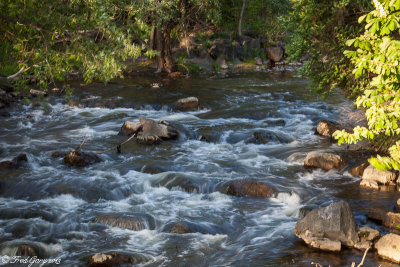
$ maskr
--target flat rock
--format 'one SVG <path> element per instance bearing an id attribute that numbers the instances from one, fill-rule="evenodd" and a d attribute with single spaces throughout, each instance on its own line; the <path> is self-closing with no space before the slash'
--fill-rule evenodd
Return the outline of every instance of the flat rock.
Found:
<path id="1" fill-rule="evenodd" d="M 173 105 L 173 109 L 179 111 L 193 111 L 198 110 L 199 106 L 199 101 L 197 97 L 186 97 L 188 98 L 183 98 L 176 101 Z"/>
<path id="2" fill-rule="evenodd" d="M 391 233 L 382 237 L 375 245 L 375 249 L 376 249 L 379 256 L 383 258 L 391 261 L 396 263 L 400 263 L 400 235 L 396 235 L 396 234 Z"/>
<path id="3" fill-rule="evenodd" d="M 341 156 L 332 153 L 320 152 L 312 152 L 308 153 L 304 162 L 304 166 L 310 168 L 320 168 L 326 171 L 333 169 L 341 170 L 344 167 L 345 163 Z"/>
<path id="4" fill-rule="evenodd" d="M 235 180 L 230 183 L 227 192 L 227 194 L 239 197 L 243 197 L 247 196 L 252 197 L 269 197 L 273 196 L 274 192 L 274 190 L 272 189 L 260 182 L 251 180 Z"/>
<path id="5" fill-rule="evenodd" d="M 374 166 L 370 165 L 363 172 L 361 183 L 360 181 L 360 186 L 369 188 L 378 189 L 380 188 L 380 185 L 390 185 L 394 186 L 398 175 L 394 172 L 390 171 L 381 171 L 377 170 Z"/>
<path id="6" fill-rule="evenodd" d="M 350 174 L 355 177 L 362 177 L 363 174 L 365 169 L 370 165 L 368 163 L 364 163 L 351 169 L 349 171 Z"/>
<path id="7" fill-rule="evenodd" d="M 295 234 L 309 245 L 314 248 L 331 251 L 339 251 L 342 245 L 353 247 L 359 240 L 356 228 L 355 219 L 348 203 L 344 201 L 340 201 L 323 208 L 315 209 L 307 213 L 304 218 L 298 221 L 295 226 Z"/>

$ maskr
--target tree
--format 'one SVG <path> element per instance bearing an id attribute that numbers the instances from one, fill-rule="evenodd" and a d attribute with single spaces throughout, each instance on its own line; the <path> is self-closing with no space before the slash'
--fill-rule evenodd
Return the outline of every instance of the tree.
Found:
<path id="1" fill-rule="evenodd" d="M 400 129 L 398 123 L 400 116 L 400 38 L 399 34 L 400 26 L 400 0 L 384 0 L 382 4 L 377 0 L 373 0 L 376 9 L 358 19 L 360 23 L 366 22 L 364 33 L 358 37 L 347 41 L 347 45 L 355 48 L 355 50 L 349 51 L 345 51 L 345 55 L 350 58 L 354 67 L 353 72 L 357 82 L 362 77 L 368 81 L 361 89 L 361 94 L 355 102 L 357 106 L 366 108 L 366 115 L 368 122 L 368 127 L 359 127 L 354 128 L 353 133 L 349 133 L 344 130 L 335 132 L 334 137 L 338 140 L 339 144 L 343 142 L 354 143 L 364 139 L 373 139 L 379 136 L 383 136 L 388 146 L 389 156 L 384 157 L 378 156 L 369 160 L 377 169 L 391 169 L 400 170 Z"/>

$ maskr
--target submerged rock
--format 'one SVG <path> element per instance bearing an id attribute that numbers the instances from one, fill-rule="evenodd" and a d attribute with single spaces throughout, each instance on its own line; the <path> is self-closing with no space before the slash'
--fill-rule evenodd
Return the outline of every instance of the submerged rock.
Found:
<path id="1" fill-rule="evenodd" d="M 379 256 L 383 258 L 391 261 L 396 263 L 400 263 L 400 235 L 396 235 L 396 234 L 391 233 L 382 237 L 375 245 L 375 249 L 376 249 Z"/>
<path id="2" fill-rule="evenodd" d="M 182 223 L 177 223 L 175 224 L 167 225 L 164 230 L 165 232 L 177 234 L 181 234 L 192 233 L 192 232 L 189 228 L 189 227 Z"/>
<path id="3" fill-rule="evenodd" d="M 277 142 L 284 143 L 288 143 L 291 141 L 286 138 L 282 137 L 281 137 L 274 133 L 269 131 L 261 131 L 261 130 L 253 133 L 253 137 L 246 141 L 246 143 L 261 144 L 266 144 L 270 142 Z"/>
<path id="4" fill-rule="evenodd" d="M 323 120 L 319 122 L 316 129 L 315 134 L 318 135 L 330 138 L 332 138 L 333 133 L 337 130 L 340 130 L 340 128 L 339 124 L 332 122 L 324 120 Z"/>
<path id="5" fill-rule="evenodd" d="M 16 254 L 16 256 L 27 257 L 32 257 L 37 256 L 37 251 L 36 253 L 35 248 L 30 245 L 26 244 L 23 244 L 18 247 Z"/>
<path id="6" fill-rule="evenodd" d="M 183 98 L 176 101 L 173 105 L 173 109 L 179 111 L 194 111 L 198 109 L 199 107 L 199 102 L 197 97 L 186 97 L 188 98 Z"/>
<path id="7" fill-rule="evenodd" d="M 69 152 L 64 158 L 63 162 L 68 165 L 72 166 L 83 167 L 102 161 L 101 160 L 95 153 L 91 152 L 83 152 L 77 149 L 74 149 Z"/>
<path id="8" fill-rule="evenodd" d="M 393 186 L 394 188 L 397 177 L 397 173 L 390 171 L 381 171 L 377 170 L 374 166 L 370 165 L 364 170 L 360 184 L 360 186 L 369 188 L 378 189 L 379 189 L 381 185 Z"/>
<path id="9" fill-rule="evenodd" d="M 122 264 L 133 264 L 138 263 L 133 257 L 126 255 L 121 254 L 114 252 L 113 252 L 109 254 L 97 253 L 89 257 L 87 264 L 90 267 L 99 267 L 103 266 L 105 267 L 112 266 L 118 266 Z"/>
<path id="10" fill-rule="evenodd" d="M 251 180 L 237 180 L 230 182 L 227 192 L 227 194 L 239 197 L 272 197 L 274 193 L 274 190 L 260 182 Z"/>
<path id="11" fill-rule="evenodd" d="M 350 174 L 355 177 L 362 177 L 365 170 L 369 165 L 368 163 L 364 163 L 351 169 L 349 171 Z"/>
<path id="12" fill-rule="evenodd" d="M 107 214 L 103 215 L 99 215 L 95 217 L 93 221 L 97 223 L 99 223 L 107 225 L 111 227 L 115 227 L 132 230 L 137 231 L 139 231 L 145 229 L 153 229 L 154 227 L 154 221 L 151 226 L 148 220 L 151 216 L 139 215 L 141 216 L 131 215 L 122 215 Z M 154 220 L 151 218 L 152 222 Z"/>
<path id="13" fill-rule="evenodd" d="M 323 208 L 315 209 L 307 213 L 304 218 L 298 221 L 295 226 L 295 232 L 296 236 L 304 240 L 309 245 L 314 248 L 330 251 L 340 251 L 342 245 L 352 247 L 359 241 L 354 217 L 352 212 L 348 203 L 344 201 L 340 201 Z"/>
<path id="14" fill-rule="evenodd" d="M 16 169 L 20 167 L 23 163 L 28 161 L 26 154 L 22 153 L 17 156 L 10 161 L 4 161 L 0 162 L 0 169 Z"/>
<path id="15" fill-rule="evenodd" d="M 320 168 L 326 171 L 333 169 L 341 170 L 344 167 L 345 163 L 341 156 L 332 153 L 320 152 L 311 152 L 309 153 L 308 153 L 304 162 L 304 166 L 306 167 L 313 168 Z"/>

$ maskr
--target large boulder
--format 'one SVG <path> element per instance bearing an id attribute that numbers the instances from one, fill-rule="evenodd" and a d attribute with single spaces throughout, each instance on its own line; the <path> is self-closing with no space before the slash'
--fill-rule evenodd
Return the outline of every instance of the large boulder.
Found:
<path id="1" fill-rule="evenodd" d="M 307 213 L 304 218 L 298 221 L 295 226 L 295 234 L 306 242 L 310 246 L 318 249 L 332 251 L 340 251 L 342 245 L 353 247 L 359 240 L 357 232 L 357 228 L 353 214 L 348 203 L 344 201 L 340 201 L 323 208 L 315 209 Z"/>
<path id="2" fill-rule="evenodd" d="M 130 136 L 138 132 L 140 129 L 142 125 L 138 122 L 125 121 L 120 130 L 119 135 Z"/>
<path id="3" fill-rule="evenodd" d="M 381 185 L 390 186 L 394 186 L 397 178 L 397 173 L 390 171 L 381 171 L 377 170 L 374 166 L 370 165 L 364 170 L 360 184 L 360 186 L 369 188 L 378 189 L 379 189 Z"/>
<path id="4" fill-rule="evenodd" d="M 176 101 L 173 105 L 173 109 L 179 111 L 194 111 L 198 109 L 199 107 L 199 103 L 198 98 L 194 97 L 186 97 L 188 98 L 183 98 Z"/>
<path id="5" fill-rule="evenodd" d="M 345 163 L 341 156 L 332 153 L 320 152 L 312 152 L 308 153 L 304 162 L 304 166 L 308 168 L 320 168 L 326 171 L 333 169 L 341 170 L 344 167 Z"/>
<path id="6" fill-rule="evenodd" d="M 133 264 L 137 263 L 134 258 L 131 257 L 127 255 L 123 255 L 115 252 L 108 254 L 101 253 L 97 253 L 89 257 L 87 264 L 90 267 L 100 267 L 105 266 L 103 267 L 114 266 L 118 266 L 122 264 Z"/>
<path id="7" fill-rule="evenodd" d="M 391 261 L 396 263 L 400 263 L 400 235 L 399 235 L 391 233 L 382 237 L 375 245 L 375 249 L 376 249 L 379 256 L 383 258 Z"/>
<path id="8" fill-rule="evenodd" d="M 0 169 L 16 169 L 20 167 L 23 163 L 28 161 L 26 154 L 22 153 L 15 157 L 10 161 L 4 161 L 0 162 Z"/>
<path id="9" fill-rule="evenodd" d="M 154 220 L 151 216 L 145 215 L 127 215 L 109 214 L 97 215 L 93 220 L 94 222 L 107 225 L 111 227 L 115 227 L 132 230 L 139 231 L 145 229 L 154 229 Z"/>
<path id="10" fill-rule="evenodd" d="M 272 197 L 274 193 L 274 190 L 260 182 L 251 180 L 237 180 L 230 182 L 227 192 L 227 194 L 239 197 Z"/>
<path id="11" fill-rule="evenodd" d="M 284 51 L 282 47 L 276 46 L 275 47 L 271 47 L 267 48 L 267 52 L 268 58 L 274 62 L 279 62 L 283 59 Z"/>
<path id="12" fill-rule="evenodd" d="M 336 123 L 327 121 L 325 120 L 321 120 L 317 126 L 315 133 L 317 135 L 323 136 L 325 137 L 332 138 L 333 133 L 337 130 L 340 130 L 340 126 Z"/>
<path id="13" fill-rule="evenodd" d="M 179 137 L 179 133 L 177 129 L 165 121 L 161 121 L 158 123 L 153 120 L 149 119 L 139 118 L 140 123 L 143 129 L 138 133 L 137 138 L 138 141 L 145 144 L 156 144 L 164 140 L 176 139 Z"/>
<path id="14" fill-rule="evenodd" d="M 80 167 L 84 167 L 101 161 L 101 159 L 95 153 L 91 152 L 83 152 L 79 149 L 74 149 L 69 152 L 64 158 L 63 162 L 68 165 L 73 166 Z"/>

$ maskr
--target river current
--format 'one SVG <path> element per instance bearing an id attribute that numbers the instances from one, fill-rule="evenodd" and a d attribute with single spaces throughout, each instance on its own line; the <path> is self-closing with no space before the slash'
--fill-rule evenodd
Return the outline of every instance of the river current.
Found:
<path id="1" fill-rule="evenodd" d="M 345 250 L 340 254 L 321 252 L 309 248 L 293 234 L 300 207 L 316 208 L 343 199 L 349 201 L 359 225 L 377 226 L 367 220 L 365 214 L 366 208 L 374 205 L 389 208 L 396 193 L 374 192 L 358 188 L 359 178 L 351 177 L 346 170 L 341 172 L 304 169 L 303 162 L 307 152 L 317 150 L 344 153 L 346 147 L 341 147 L 313 134 L 320 119 L 340 120 L 341 111 L 351 108 L 351 104 L 339 92 L 323 100 L 309 90 L 308 81 L 290 70 L 223 75 L 169 81 L 149 76 L 136 76 L 105 85 L 93 84 L 82 87 L 77 83 L 72 85 L 75 99 L 84 106 L 72 107 L 65 104 L 65 98 L 51 97 L 47 107 L 19 106 L 9 110 L 11 117 L 0 118 L 0 161 L 9 159 L 20 153 L 26 153 L 29 161 L 17 170 L 0 170 L 0 255 L 14 253 L 17 244 L 31 244 L 41 249 L 46 258 L 61 258 L 61 266 L 85 266 L 88 256 L 98 252 L 118 252 L 135 256 L 142 266 L 311 266 L 312 261 L 328 266 L 350 266 L 352 261 L 361 262 L 362 252 L 355 250 Z M 125 140 L 117 134 L 124 121 L 137 121 L 139 117 L 165 121 L 175 124 L 182 133 L 178 140 L 164 142 L 156 146 L 145 146 L 132 141 L 122 146 L 122 154 L 112 151 L 101 155 L 102 162 L 83 168 L 75 168 L 64 165 L 61 158 L 52 158 L 52 152 L 68 151 L 78 146 L 85 135 L 87 140 L 81 149 L 88 151 L 102 151 Z M 237 198 L 219 192 L 220 185 L 235 179 L 254 179 L 274 188 L 277 193 L 273 198 Z M 136 215 L 146 218 L 145 229 L 138 231 L 106 226 L 93 221 L 94 217 L 101 214 Z M 174 112 L 169 105 L 178 99 L 195 95 L 200 101 L 200 110 L 192 112 Z M 182 235 L 163 232 L 166 226 L 177 222 L 184 222 L 198 231 Z M 248 141 L 257 130 L 267 131 L 281 138 L 264 144 L 254 144 Z M 390 266 L 372 254 L 367 257 L 365 266 Z M 213 139 L 209 143 L 200 140 L 202 134 L 207 134 Z M 159 173 L 154 174 L 143 172 L 147 168 L 157 169 Z M 162 83 L 161 88 L 151 88 L 150 83 Z"/>

